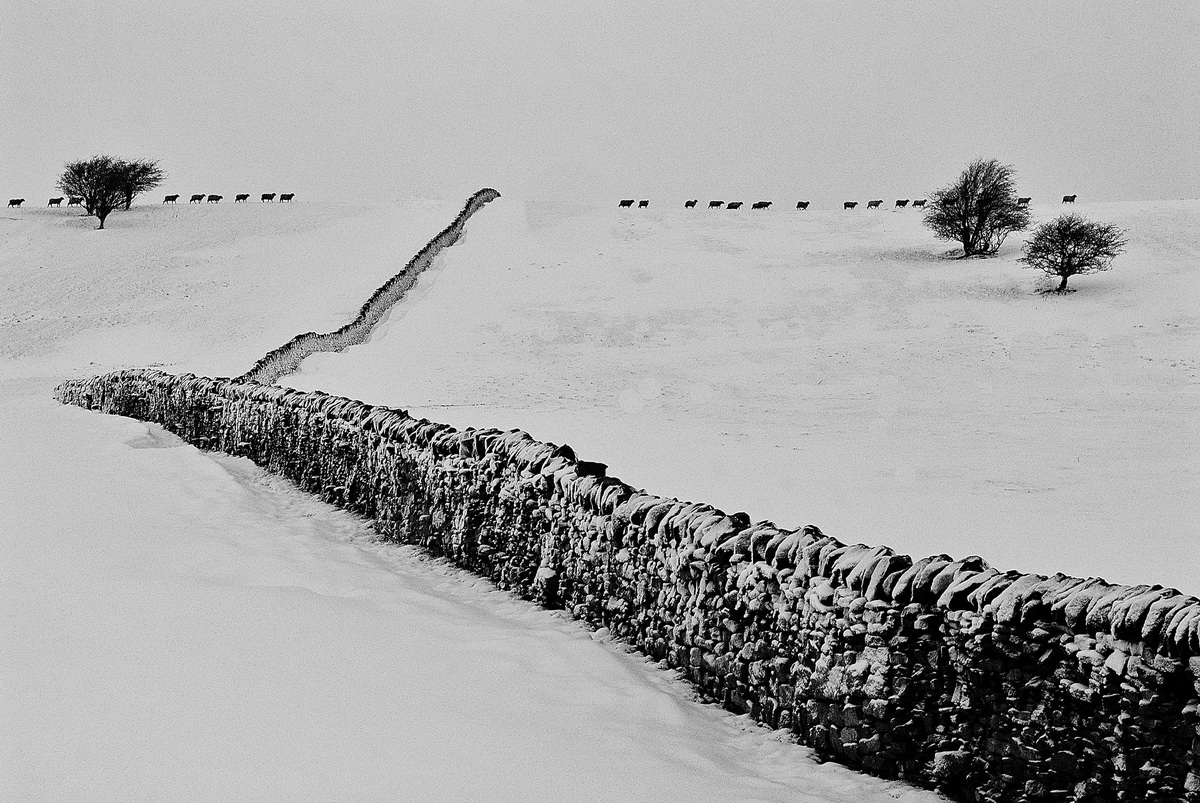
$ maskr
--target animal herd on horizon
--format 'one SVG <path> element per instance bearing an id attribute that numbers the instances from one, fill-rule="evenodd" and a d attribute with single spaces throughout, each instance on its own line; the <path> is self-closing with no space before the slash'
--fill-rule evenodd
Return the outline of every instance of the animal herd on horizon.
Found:
<path id="1" fill-rule="evenodd" d="M 292 203 L 296 193 L 264 193 L 259 197 L 262 203 L 273 203 L 278 196 L 278 203 Z M 710 200 L 707 208 L 716 209 L 739 210 L 745 203 L 741 201 Z M 895 209 L 913 208 L 918 209 L 926 208 L 927 199 L 896 199 Z M 188 203 L 218 203 L 225 197 L 218 194 L 192 194 Z M 64 200 L 68 201 L 67 206 L 81 206 L 83 198 L 74 197 L 56 197 L 49 199 L 47 207 L 60 207 Z M 619 203 L 619 208 L 633 208 L 636 203 L 638 209 L 649 208 L 649 200 L 623 199 Z M 751 206 L 751 210 L 767 210 L 773 205 L 773 201 L 756 201 Z M 867 210 L 882 208 L 883 198 L 867 201 Z M 25 201 L 23 197 L 8 200 L 8 208 L 20 208 Z M 173 194 L 164 196 L 163 204 L 176 204 L 181 195 Z M 234 203 L 247 203 L 250 197 L 249 192 L 235 195 Z M 1018 197 L 1017 206 L 1027 207 L 1031 203 L 1032 197 Z M 1077 195 L 1063 195 L 1062 204 L 1075 204 Z M 858 201 L 845 201 L 842 210 L 854 210 L 858 205 Z M 798 201 L 795 208 L 803 211 L 809 209 L 810 201 Z M 697 207 L 698 199 L 692 199 L 685 202 L 684 207 L 690 209 Z"/>
<path id="2" fill-rule="evenodd" d="M 189 203 L 219 203 L 224 197 L 223 195 L 205 194 L 190 195 Z M 279 203 L 291 203 L 295 197 L 295 193 L 278 194 Z M 275 202 L 277 193 L 263 193 L 261 197 L 261 202 L 266 203 Z M 176 204 L 181 195 L 175 194 L 164 196 L 163 204 Z M 247 203 L 250 197 L 250 193 L 240 193 L 235 196 L 234 203 Z"/>
<path id="3" fill-rule="evenodd" d="M 895 209 L 903 209 L 907 208 L 920 209 L 926 208 L 928 199 L 896 199 Z M 723 207 L 728 210 L 737 210 L 742 208 L 745 202 L 739 201 L 710 200 L 706 207 L 710 209 L 719 209 Z M 619 208 L 633 208 L 636 202 L 637 209 L 648 208 L 650 200 L 621 199 L 619 203 Z M 772 206 L 773 201 L 757 201 L 750 206 L 751 210 L 766 210 Z M 867 210 L 880 209 L 884 203 L 883 199 L 867 201 Z M 1017 206 L 1026 207 L 1032 202 L 1032 197 L 1018 197 Z M 859 201 L 845 201 L 842 210 L 853 210 L 859 205 Z M 1063 195 L 1062 204 L 1072 204 L 1076 202 L 1077 195 Z M 802 211 L 809 209 L 810 201 L 798 201 L 795 208 Z M 700 199 L 692 199 L 685 202 L 685 208 L 692 209 L 697 207 Z"/>
<path id="4" fill-rule="evenodd" d="M 71 196 L 50 197 L 47 204 L 47 208 L 61 208 L 63 200 L 67 201 L 67 207 L 78 206 L 83 207 L 83 198 Z M 295 197 L 295 193 L 265 193 L 261 195 L 261 203 L 274 203 L 278 197 L 278 203 L 292 203 Z M 189 203 L 219 203 L 225 196 L 217 194 L 195 194 L 190 196 Z M 20 208 L 26 202 L 24 198 L 9 199 L 7 206 L 11 208 Z M 162 204 L 176 204 L 181 194 L 171 194 L 164 197 Z M 236 194 L 234 203 L 246 203 L 250 197 L 249 193 Z"/>

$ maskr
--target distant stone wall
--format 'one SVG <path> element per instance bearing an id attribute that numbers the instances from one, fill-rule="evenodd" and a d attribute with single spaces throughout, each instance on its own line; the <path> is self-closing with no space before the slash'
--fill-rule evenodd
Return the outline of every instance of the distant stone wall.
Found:
<path id="1" fill-rule="evenodd" d="M 271 351 L 238 379 L 244 381 L 271 384 L 297 371 L 302 361 L 311 354 L 321 352 L 338 352 L 367 341 L 373 328 L 415 283 L 418 277 L 441 251 L 457 242 L 468 219 L 484 205 L 500 197 L 496 190 L 487 187 L 471 196 L 455 219 L 428 243 L 395 275 L 373 293 L 354 320 L 332 332 L 326 333 L 309 332 L 297 335 L 283 345 Z"/>
<path id="2" fill-rule="evenodd" d="M 881 776 L 902 778 L 966 801 L 1171 801 L 1200 799 L 1200 602 L 1159 586 L 1113 586 L 1102 581 L 997 571 L 977 557 L 912 559 L 886 548 L 843 544 L 811 526 L 791 531 L 701 504 L 657 497 L 607 476 L 603 464 L 578 460 L 569 447 L 539 442 L 523 431 L 461 430 L 353 400 L 256 384 L 134 370 L 63 384 L 55 392 L 62 402 L 159 423 L 196 446 L 246 456 L 328 501 L 371 518 L 381 534 L 401 542 L 421 545 L 530 599 L 567 610 L 685 673 L 711 699 L 773 727 L 789 729 L 821 755 Z"/>

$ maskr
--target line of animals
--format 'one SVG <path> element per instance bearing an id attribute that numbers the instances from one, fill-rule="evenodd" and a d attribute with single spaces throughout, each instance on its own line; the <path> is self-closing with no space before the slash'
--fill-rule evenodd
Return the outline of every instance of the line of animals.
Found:
<path id="1" fill-rule="evenodd" d="M 189 203 L 199 203 L 203 202 L 214 203 L 220 202 L 224 196 L 220 195 L 210 195 L 198 194 L 190 196 Z M 295 197 L 295 193 L 284 193 L 278 195 L 278 203 L 291 203 Z M 265 193 L 261 195 L 261 203 L 275 202 L 277 193 Z M 177 194 L 164 196 L 163 204 L 175 204 L 181 196 Z M 251 194 L 243 193 L 235 196 L 234 203 L 247 203 Z"/>
<path id="2" fill-rule="evenodd" d="M 68 207 L 83 205 L 83 198 L 71 196 L 49 198 L 47 207 L 60 207 L 65 199 Z M 225 196 L 212 194 L 196 194 L 190 196 L 189 203 L 219 203 Z M 278 194 L 278 203 L 291 203 L 295 197 L 295 193 Z M 177 194 L 164 196 L 163 204 L 175 204 L 181 196 Z M 261 195 L 261 202 L 275 202 L 277 193 L 266 193 Z M 21 207 L 26 199 L 21 198 L 8 200 L 8 207 Z M 236 195 L 234 203 L 247 202 L 251 194 L 243 193 Z"/>
<path id="3" fill-rule="evenodd" d="M 219 203 L 225 196 L 210 194 L 196 194 L 190 196 L 189 203 Z M 720 200 L 712 200 L 708 202 L 708 209 L 723 208 L 730 210 L 740 209 L 745 203 L 739 201 L 727 202 Z M 49 199 L 47 207 L 60 207 L 64 199 L 68 201 L 67 206 L 82 206 L 82 198 L 74 197 L 58 197 Z M 928 199 L 911 200 L 907 199 L 896 199 L 894 208 L 908 208 L 911 202 L 912 208 L 925 208 Z M 632 208 L 636 202 L 637 208 L 648 208 L 649 200 L 622 199 L 619 203 L 620 208 Z M 764 210 L 773 205 L 772 201 L 758 201 L 751 205 L 751 210 Z M 285 193 L 277 195 L 280 203 L 290 203 L 294 200 L 295 193 Z M 175 204 L 181 196 L 177 194 L 164 196 L 163 204 Z M 275 202 L 277 193 L 263 193 L 260 202 Z M 881 207 L 883 199 L 867 201 L 867 209 L 877 209 Z M 247 202 L 250 196 L 248 193 L 236 194 L 234 203 Z M 1032 197 L 1018 197 L 1017 206 L 1028 207 Z M 858 201 L 848 201 L 843 203 L 843 210 L 852 210 L 858 206 Z M 25 199 L 9 199 L 8 207 L 19 207 L 24 203 Z M 1062 204 L 1075 203 L 1077 195 L 1063 195 Z M 810 201 L 798 201 L 795 209 L 808 210 Z M 685 208 L 696 208 L 699 199 L 693 199 L 685 202 Z"/>
<path id="4" fill-rule="evenodd" d="M 726 202 L 722 200 L 712 200 L 708 202 L 708 209 L 718 209 L 723 207 L 729 210 L 736 210 L 741 208 L 745 203 L 740 201 Z M 910 207 L 919 209 L 926 207 L 927 199 L 914 200 L 910 199 L 897 199 L 894 207 L 900 209 Z M 650 200 L 621 199 L 619 203 L 619 208 L 633 208 L 636 202 L 637 208 L 648 208 Z M 751 210 L 765 210 L 772 206 L 773 202 L 769 201 L 757 201 L 750 206 Z M 883 199 L 867 201 L 867 209 L 877 209 L 882 207 Z M 1018 197 L 1017 206 L 1027 207 L 1031 201 L 1032 197 Z M 843 203 L 843 210 L 853 210 L 859 205 L 857 201 L 848 201 Z M 810 205 L 810 201 L 797 201 L 796 209 L 807 210 Z M 1062 198 L 1062 203 L 1075 203 L 1077 195 L 1067 195 Z M 699 199 L 693 199 L 685 202 L 685 208 L 696 208 Z"/>

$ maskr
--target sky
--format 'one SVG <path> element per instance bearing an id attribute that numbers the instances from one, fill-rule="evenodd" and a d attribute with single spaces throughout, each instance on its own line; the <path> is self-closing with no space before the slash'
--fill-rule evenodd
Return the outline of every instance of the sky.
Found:
<path id="1" fill-rule="evenodd" d="M 66 161 L 98 154 L 158 159 L 169 175 L 163 193 L 295 192 L 299 200 L 437 198 L 457 200 L 486 185 L 514 198 L 608 202 L 631 196 L 674 207 L 689 198 L 808 200 L 822 207 L 853 199 L 921 197 L 947 183 L 974 157 L 996 158 L 1016 167 L 1020 193 L 1042 199 L 1073 193 L 1090 202 L 1200 197 L 1200 95 L 1193 85 L 1200 72 L 1200 6 L 1194 3 L 836 2 L 695 3 L 347 2 L 163 3 L 0 0 L 0 195 L 44 203 Z"/>

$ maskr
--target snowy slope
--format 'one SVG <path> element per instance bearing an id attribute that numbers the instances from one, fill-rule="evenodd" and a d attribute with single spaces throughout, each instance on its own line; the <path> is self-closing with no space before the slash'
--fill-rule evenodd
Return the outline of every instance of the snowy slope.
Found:
<path id="1" fill-rule="evenodd" d="M 937 797 L 813 762 L 805 749 L 692 699 L 683 684 L 566 620 L 516 600 L 415 552 L 374 543 L 366 524 L 302 495 L 241 459 L 204 454 L 151 426 L 55 404 L 49 392 L 58 380 L 141 364 L 214 375 L 233 375 L 298 331 L 333 329 L 451 218 L 458 207 L 424 204 L 146 207 L 112 215 L 103 233 L 68 210 L 10 210 L 0 221 L 0 642 L 0 787 L 12 800 L 389 800 L 920 801 Z M 391 318 L 392 338 L 409 315 L 433 302 L 453 271 L 446 256 L 440 274 Z M 514 212 L 473 233 L 474 218 L 460 247 L 526 236 L 496 227 Z M 530 406 L 539 406 L 555 383 L 530 384 Z M 399 362 L 372 369 L 396 377 Z"/>
<path id="2" fill-rule="evenodd" d="M 526 429 L 541 440 L 570 443 L 583 458 L 608 462 L 610 474 L 656 493 L 709 503 L 789 526 L 813 523 L 847 543 L 885 544 L 912 554 L 981 555 L 998 568 L 1102 576 L 1114 583 L 1158 582 L 1200 594 L 1200 257 L 1200 202 L 1079 205 L 1075 211 L 1128 228 L 1130 246 L 1111 272 L 1072 279 L 1076 292 L 1065 297 L 1037 293 L 1049 280 L 1017 264 L 1021 236 L 1013 236 L 994 260 L 949 261 L 913 210 L 768 212 L 551 206 L 503 198 L 482 211 L 370 343 L 336 355 L 314 355 L 288 384 L 395 406 L 453 425 Z M 1034 207 L 1039 221 L 1059 213 L 1059 207 Z"/>

